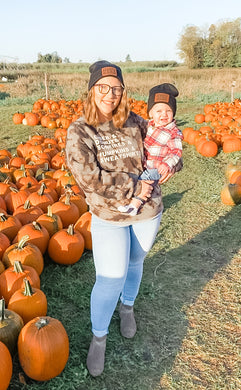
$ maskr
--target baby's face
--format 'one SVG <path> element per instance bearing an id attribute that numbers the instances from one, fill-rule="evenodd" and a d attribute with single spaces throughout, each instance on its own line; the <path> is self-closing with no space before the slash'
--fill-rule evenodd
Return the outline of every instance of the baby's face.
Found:
<path id="1" fill-rule="evenodd" d="M 169 105 L 168 105 L 165 103 L 156 103 L 151 109 L 149 113 L 150 118 L 152 118 L 153 119 L 156 126 L 165 126 L 171 122 L 172 122 L 173 118 L 173 112 Z"/>

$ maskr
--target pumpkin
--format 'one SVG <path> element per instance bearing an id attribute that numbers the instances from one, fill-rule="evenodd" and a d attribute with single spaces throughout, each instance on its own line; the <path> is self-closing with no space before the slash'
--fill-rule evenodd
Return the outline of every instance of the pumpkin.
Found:
<path id="1" fill-rule="evenodd" d="M 0 260 L 2 260 L 3 255 L 6 250 L 10 245 L 10 241 L 9 239 L 4 233 L 0 232 Z"/>
<path id="2" fill-rule="evenodd" d="M 84 239 L 81 233 L 74 229 L 73 223 L 66 229 L 62 229 L 56 233 L 50 238 L 48 246 L 48 253 L 51 259 L 56 263 L 68 265 L 76 263 L 79 260 L 83 253 L 85 244 Z"/>
<path id="3" fill-rule="evenodd" d="M 7 304 L 8 304 L 10 298 L 13 293 L 18 289 L 23 287 L 23 280 L 25 277 L 28 278 L 31 283 L 34 287 L 40 288 L 40 278 L 36 270 L 32 267 L 26 265 L 22 265 L 20 261 L 14 261 L 14 265 L 4 270 L 0 275 L 0 296 L 3 296 Z"/>
<path id="4" fill-rule="evenodd" d="M 74 226 L 74 229 L 80 232 L 84 238 L 85 245 L 85 249 L 92 250 L 92 245 L 91 226 L 91 218 L 92 216 L 90 212 L 88 211 L 83 214 L 80 217 L 77 221 Z"/>
<path id="5" fill-rule="evenodd" d="M 19 230 L 15 239 L 16 241 L 20 241 L 24 236 L 28 235 L 30 237 L 29 238 L 28 242 L 32 244 L 33 244 L 39 248 L 42 254 L 44 254 L 47 248 L 49 239 L 49 234 L 47 230 L 44 226 L 41 226 L 38 222 L 34 221 L 33 222 L 23 226 Z"/>
<path id="6" fill-rule="evenodd" d="M 18 113 L 15 113 L 12 118 L 12 119 L 14 123 L 14 124 L 18 125 L 16 124 L 22 124 L 23 118 L 24 120 L 25 115 L 22 113 L 16 112 Z"/>
<path id="7" fill-rule="evenodd" d="M 42 183 L 40 188 L 39 191 L 31 193 L 28 197 L 27 199 L 30 201 L 31 205 L 40 207 L 43 211 L 45 214 L 47 211 L 47 207 L 54 202 L 53 199 L 50 194 L 45 193 L 46 186 L 45 183 Z"/>
<path id="8" fill-rule="evenodd" d="M 199 124 L 203 123 L 205 120 L 205 115 L 203 114 L 196 114 L 194 118 L 195 122 Z"/>
<path id="9" fill-rule="evenodd" d="M 18 218 L 22 225 L 25 225 L 34 221 L 37 220 L 38 217 L 43 214 L 43 210 L 40 207 L 36 206 L 31 206 L 30 201 L 28 200 L 26 200 L 24 204 L 25 205 L 20 206 L 14 211 L 13 216 L 15 216 Z"/>
<path id="10" fill-rule="evenodd" d="M 0 390 L 7 390 L 9 386 L 12 377 L 13 365 L 12 358 L 8 348 L 7 347 L 4 343 L 0 341 L 0 354 L 1 358 L 0 371 Z"/>
<path id="11" fill-rule="evenodd" d="M 229 183 L 222 188 L 221 193 L 221 200 L 224 204 L 229 205 L 233 205 L 240 204 L 241 202 L 241 185 L 239 185 L 235 183 L 233 184 Z"/>
<path id="12" fill-rule="evenodd" d="M 17 208 L 18 207 L 24 205 L 25 202 L 30 194 L 28 190 L 27 189 L 23 190 L 19 190 L 15 188 L 11 187 L 10 188 L 11 191 L 5 196 L 5 200 L 8 212 L 12 214 Z"/>
<path id="13" fill-rule="evenodd" d="M 69 356 L 69 341 L 67 333 L 64 327 L 60 321 L 54 318 L 47 316 L 39 316 L 30 321 L 22 328 L 18 338 L 18 353 L 20 365 L 27 376 L 37 381 L 47 381 L 59 375 L 65 367 Z"/>
<path id="14" fill-rule="evenodd" d="M 8 309 L 13 311 L 19 314 L 23 320 L 24 324 L 25 324 L 29 321 L 38 316 L 46 316 L 47 312 L 47 300 L 46 296 L 43 291 L 35 287 L 32 287 L 31 284 L 27 278 L 24 279 L 24 288 L 19 289 L 15 291 L 15 292 L 11 297 L 8 304 Z"/>
<path id="15" fill-rule="evenodd" d="M 11 241 L 14 239 L 17 234 L 19 230 L 22 226 L 21 222 L 19 221 L 17 217 L 9 215 L 5 215 L 4 213 L 0 212 L 0 232 L 4 233 L 9 239 Z"/>
<path id="16" fill-rule="evenodd" d="M 22 318 L 16 312 L 9 310 L 5 308 L 5 300 L 1 298 L 0 303 L 0 341 L 5 344 L 11 354 L 12 355 L 13 355 L 15 351 L 17 346 L 17 342 L 19 334 L 24 324 Z M 2 355 L 1 357 L 1 364 L 2 362 Z M 0 385 L 1 387 L 1 382 Z"/>
<path id="17" fill-rule="evenodd" d="M 75 194 L 71 188 L 72 187 L 68 187 L 65 192 L 66 193 L 61 195 L 59 200 L 63 202 L 65 202 L 67 199 L 68 198 L 70 202 L 74 203 L 78 208 L 79 210 L 79 214 L 80 216 L 86 212 L 88 211 L 88 206 L 86 202 L 84 197 L 80 194 Z"/>
<path id="18" fill-rule="evenodd" d="M 45 227 L 48 231 L 50 237 L 55 233 L 60 230 L 63 229 L 63 224 L 61 219 L 59 215 L 53 213 L 52 211 L 52 207 L 53 206 L 49 205 L 47 211 L 47 213 L 43 214 L 37 218 L 36 223 L 37 221 L 40 225 Z"/>
<path id="19" fill-rule="evenodd" d="M 11 245 L 6 249 L 3 255 L 2 260 L 3 263 L 6 268 L 13 266 L 16 260 L 20 261 L 22 265 L 27 265 L 33 267 L 37 272 L 39 276 L 42 272 L 44 267 L 44 261 L 43 256 L 39 248 L 35 245 L 29 242 L 30 236 L 26 235 L 19 240 L 19 242 Z"/>
<path id="20" fill-rule="evenodd" d="M 30 112 L 29 113 L 25 113 L 26 124 L 29 126 L 35 126 L 39 124 L 39 116 L 37 114 Z"/>
<path id="21" fill-rule="evenodd" d="M 218 147 L 215 141 L 210 140 L 207 136 L 203 142 L 198 146 L 197 147 L 198 152 L 202 155 L 206 157 L 213 157 L 217 155 L 218 151 Z"/>
<path id="22" fill-rule="evenodd" d="M 64 201 L 59 200 L 59 201 L 52 204 L 52 212 L 60 217 L 62 221 L 64 229 L 65 228 L 67 228 L 70 224 L 74 224 L 78 219 L 80 215 L 79 209 L 77 205 L 74 202 L 70 201 L 70 195 L 71 194 L 67 193 L 65 198 Z"/>
<path id="23" fill-rule="evenodd" d="M 237 137 L 231 137 L 233 138 L 225 139 L 222 146 L 224 153 L 229 153 L 237 151 L 241 151 L 241 140 Z"/>

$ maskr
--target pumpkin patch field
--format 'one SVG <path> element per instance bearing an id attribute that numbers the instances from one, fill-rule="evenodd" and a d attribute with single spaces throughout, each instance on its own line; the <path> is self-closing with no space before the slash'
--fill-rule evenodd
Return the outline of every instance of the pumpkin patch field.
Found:
<path id="1" fill-rule="evenodd" d="M 154 244 L 145 261 L 143 279 L 135 307 L 137 333 L 133 340 L 125 339 L 120 336 L 118 307 L 113 317 L 107 341 L 105 370 L 100 377 L 91 378 L 86 367 L 86 357 L 91 339 L 90 308 L 90 295 L 95 279 L 91 235 L 91 218 L 82 189 L 78 187 L 65 162 L 65 142 L 68 125 L 82 115 L 85 94 L 71 96 L 61 77 L 59 84 L 63 82 L 61 92 L 50 88 L 51 99 L 45 97 L 37 90 L 24 96 L 18 86 L 6 85 L 0 95 L 0 299 L 0 390 L 155 390 L 166 389 L 174 390 L 241 389 L 240 367 L 241 363 L 240 335 L 241 331 L 240 290 L 241 271 L 241 91 L 237 70 L 230 70 L 227 77 L 235 77 L 237 88 L 231 101 L 230 96 L 230 82 L 220 83 L 224 79 L 222 69 L 211 76 L 206 72 L 189 72 L 190 80 L 185 70 L 176 68 L 170 72 L 151 72 L 126 74 L 130 108 L 147 119 L 146 106 L 148 90 L 159 82 L 171 82 L 176 84 L 180 92 L 177 102 L 176 121 L 184 136 L 183 147 L 183 169 L 162 186 L 164 210 L 159 231 Z M 211 91 L 205 88 L 210 78 L 213 82 Z"/>

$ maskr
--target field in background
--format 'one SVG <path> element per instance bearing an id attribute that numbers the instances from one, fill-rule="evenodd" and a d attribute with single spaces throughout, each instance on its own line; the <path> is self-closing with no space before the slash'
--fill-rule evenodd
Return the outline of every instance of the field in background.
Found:
<path id="1" fill-rule="evenodd" d="M 241 71 L 239 68 L 225 69 L 213 69 L 191 70 L 183 66 L 172 67 L 168 66 L 157 69 L 152 66 L 152 71 L 140 71 L 144 66 L 138 66 L 133 63 L 128 67 L 121 64 L 123 68 L 124 78 L 128 90 L 129 96 L 141 99 L 146 100 L 150 88 L 157 84 L 167 82 L 175 84 L 180 92 L 179 99 L 192 98 L 198 98 L 203 104 L 207 100 L 215 101 L 219 99 L 230 101 L 232 84 L 235 83 L 234 92 L 238 98 L 241 94 Z M 85 98 L 86 94 L 88 79 L 88 66 L 82 65 L 78 71 L 66 72 L 61 73 L 56 71 L 53 67 L 47 70 L 42 69 L 36 70 L 26 70 L 22 72 L 15 71 L 14 76 L 16 81 L 0 84 L 0 102 L 5 97 L 37 98 L 46 96 L 45 83 L 45 74 L 47 75 L 47 79 L 49 91 L 49 97 L 54 100 L 63 98 L 66 99 L 72 99 Z M 66 64 L 62 64 L 63 70 Z"/>
<path id="2" fill-rule="evenodd" d="M 14 362 L 14 374 L 9 390 L 114 390 L 228 390 L 241 388 L 241 351 L 240 344 L 241 326 L 240 295 L 240 267 L 241 263 L 240 238 L 241 205 L 233 207 L 222 205 L 220 198 L 220 191 L 225 182 L 225 171 L 227 164 L 240 158 L 240 152 L 226 154 L 221 151 L 215 158 L 208 159 L 198 154 L 192 145 L 183 144 L 184 169 L 162 187 L 165 209 L 156 242 L 146 259 L 142 284 L 135 307 L 138 326 L 138 332 L 133 340 L 124 340 L 119 333 L 119 319 L 117 311 L 111 323 L 107 346 L 105 371 L 100 378 L 92 379 L 86 369 L 85 360 L 91 336 L 89 314 L 89 298 L 94 279 L 93 253 L 86 251 L 81 260 L 74 265 L 67 267 L 54 264 L 47 257 L 40 284 L 48 299 L 48 314 L 62 321 L 70 338 L 70 358 L 63 373 L 49 382 L 36 382 L 24 377 L 27 385 L 20 383 L 19 375 L 22 371 L 16 358 Z M 235 80 L 234 97 L 241 98 L 241 69 L 188 70 L 181 66 L 170 69 L 166 68 L 161 71 L 123 73 L 130 97 L 147 99 L 148 90 L 157 83 L 168 82 L 174 83 L 179 90 L 177 118 L 179 127 L 195 126 L 194 115 L 202 110 L 206 102 L 231 101 L 231 85 Z M 17 126 L 12 123 L 13 112 L 31 110 L 34 100 L 45 96 L 44 72 L 21 76 L 17 82 L 0 83 L 0 144 L 14 152 L 16 145 L 36 132 L 46 132 L 40 125 L 33 128 L 21 125 Z M 74 99 L 86 97 L 88 72 L 78 73 L 48 73 L 49 94 L 52 99 Z"/>

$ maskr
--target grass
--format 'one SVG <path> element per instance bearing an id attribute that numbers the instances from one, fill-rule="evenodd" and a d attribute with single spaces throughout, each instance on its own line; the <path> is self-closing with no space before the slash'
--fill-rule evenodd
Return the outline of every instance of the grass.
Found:
<path id="1" fill-rule="evenodd" d="M 64 371 L 57 377 L 47 382 L 37 382 L 25 376 L 15 355 L 14 361 L 14 372 L 9 390 L 58 390 L 154 390 L 167 389 L 173 390 L 236 389 L 240 388 L 240 331 L 241 327 L 240 304 L 240 227 L 241 205 L 233 207 L 223 205 L 220 200 L 220 191 L 225 182 L 225 169 L 228 162 L 236 161 L 241 156 L 238 152 L 226 155 L 222 151 L 215 158 L 209 159 L 198 154 L 192 146 L 184 144 L 183 156 L 184 160 L 184 168 L 162 187 L 165 210 L 155 244 L 146 258 L 142 283 L 135 307 L 138 331 L 133 340 L 122 339 L 119 332 L 119 320 L 117 310 L 111 322 L 107 345 L 105 370 L 101 377 L 93 378 L 88 374 L 85 363 L 90 340 L 89 298 L 94 280 L 94 266 L 91 251 L 86 251 L 79 262 L 70 267 L 54 264 L 46 255 L 44 271 L 41 276 L 41 287 L 48 297 L 48 315 L 58 318 L 64 325 L 70 340 L 70 357 Z M 11 123 L 11 115 L 16 111 L 30 110 L 32 100 L 17 100 L 10 97 L 7 104 L 0 104 L 0 138 L 2 147 L 8 146 L 12 152 L 19 142 L 28 138 L 29 134 L 39 128 L 33 129 L 23 126 L 16 126 Z M 208 100 L 208 93 L 179 98 L 177 122 L 181 128 L 194 124 L 194 114 L 203 107 L 205 99 Z M 224 97 L 217 89 L 216 95 L 220 100 Z"/>

